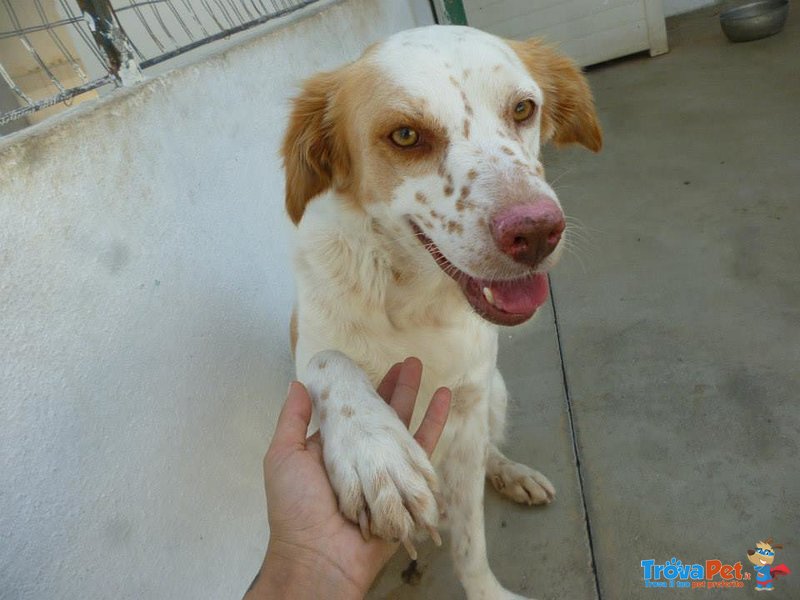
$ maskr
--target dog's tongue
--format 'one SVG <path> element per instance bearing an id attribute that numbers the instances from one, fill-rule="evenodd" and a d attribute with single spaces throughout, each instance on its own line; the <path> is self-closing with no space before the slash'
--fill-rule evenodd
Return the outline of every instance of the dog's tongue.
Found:
<path id="1" fill-rule="evenodd" d="M 532 277 L 522 280 L 495 282 L 488 286 L 491 291 L 495 305 L 505 312 L 520 315 L 531 314 L 547 300 L 549 290 L 547 274 L 537 274 Z"/>

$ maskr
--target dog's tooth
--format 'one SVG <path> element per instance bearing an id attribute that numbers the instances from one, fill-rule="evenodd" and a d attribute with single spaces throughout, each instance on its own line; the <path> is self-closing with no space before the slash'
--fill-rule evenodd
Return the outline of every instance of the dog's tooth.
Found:
<path id="1" fill-rule="evenodd" d="M 495 304 L 492 292 L 490 288 L 488 287 L 484 287 L 483 290 L 483 294 L 485 298 L 489 304 L 494 305 Z"/>

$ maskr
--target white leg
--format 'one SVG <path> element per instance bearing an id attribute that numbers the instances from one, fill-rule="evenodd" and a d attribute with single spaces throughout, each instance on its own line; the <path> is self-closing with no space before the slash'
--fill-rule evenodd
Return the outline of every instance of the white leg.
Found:
<path id="1" fill-rule="evenodd" d="M 391 408 L 377 394 L 364 371 L 345 355 L 336 351 L 322 351 L 313 356 L 306 370 L 305 382 L 319 417 L 324 459 L 331 484 L 337 496 L 342 514 L 360 526 L 365 537 L 370 533 L 385 539 L 409 543 L 416 533 L 427 530 L 437 540 L 438 509 L 435 496 L 438 492 L 438 480 L 427 456 Z"/>
<path id="2" fill-rule="evenodd" d="M 440 468 L 452 543 L 452 553 L 456 572 L 464 587 L 469 600 L 519 599 L 523 598 L 504 589 L 496 579 L 489 566 L 486 549 L 483 506 L 484 486 L 483 475 L 485 467 L 488 444 L 488 398 L 465 400 L 463 390 L 455 390 L 450 420 L 446 429 L 445 452 L 441 457 Z"/>
<path id="3" fill-rule="evenodd" d="M 491 386 L 489 405 L 489 420 L 490 440 L 486 463 L 486 476 L 499 493 L 515 502 L 531 505 L 551 503 L 555 496 L 555 489 L 551 482 L 540 472 L 525 465 L 508 459 L 498 448 L 504 438 L 504 433 L 508 396 L 505 384 L 499 370 L 495 370 Z"/>

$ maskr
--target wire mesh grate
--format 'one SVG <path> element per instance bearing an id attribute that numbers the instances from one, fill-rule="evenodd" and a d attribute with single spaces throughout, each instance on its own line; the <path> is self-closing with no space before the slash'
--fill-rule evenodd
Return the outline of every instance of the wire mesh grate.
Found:
<path id="1" fill-rule="evenodd" d="M 118 86 L 131 84 L 141 79 L 141 71 L 212 42 L 220 40 L 316 3 L 321 0 L 0 0 L 0 135 L 40 120 L 62 107 L 94 97 Z"/>

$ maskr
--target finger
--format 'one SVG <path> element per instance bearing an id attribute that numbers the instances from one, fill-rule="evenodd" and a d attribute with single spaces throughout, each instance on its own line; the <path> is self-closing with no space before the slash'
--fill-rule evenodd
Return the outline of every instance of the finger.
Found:
<path id="1" fill-rule="evenodd" d="M 422 370 L 422 365 L 418 358 L 412 357 L 408 357 L 403 363 L 389 404 L 395 411 L 403 423 L 408 427 L 412 416 L 421 380 Z"/>
<path id="2" fill-rule="evenodd" d="M 402 367 L 402 363 L 395 363 L 387 372 L 377 389 L 377 393 L 385 402 L 389 403 L 393 392 L 396 385 L 399 374 Z"/>
<path id="3" fill-rule="evenodd" d="M 452 394 L 448 388 L 439 388 L 434 394 L 423 419 L 414 437 L 417 442 L 425 451 L 430 456 L 433 452 L 437 444 L 448 417 Z"/>
<path id="4" fill-rule="evenodd" d="M 312 403 L 307 391 L 302 383 L 293 380 L 289 387 L 287 398 L 281 411 L 271 445 L 272 449 L 279 449 L 295 447 L 305 447 L 306 435 L 312 412 Z"/>

